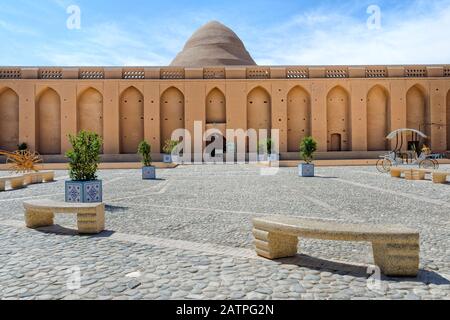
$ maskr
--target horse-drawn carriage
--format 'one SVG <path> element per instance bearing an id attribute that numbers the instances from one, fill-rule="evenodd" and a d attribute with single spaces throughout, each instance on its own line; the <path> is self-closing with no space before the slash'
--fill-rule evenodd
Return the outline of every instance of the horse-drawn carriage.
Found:
<path id="1" fill-rule="evenodd" d="M 387 136 L 388 140 L 392 141 L 396 138 L 396 146 L 392 151 L 385 155 L 381 156 L 376 165 L 379 172 L 386 173 L 390 172 L 391 167 L 396 167 L 402 165 L 418 166 L 419 168 L 428 169 L 439 169 L 439 164 L 435 156 L 431 153 L 431 149 L 424 144 L 420 147 L 422 141 L 428 138 L 425 134 L 420 131 L 413 129 L 399 129 L 394 131 Z M 407 151 L 404 151 L 404 145 L 405 137 L 409 136 L 413 138 L 408 142 Z"/>

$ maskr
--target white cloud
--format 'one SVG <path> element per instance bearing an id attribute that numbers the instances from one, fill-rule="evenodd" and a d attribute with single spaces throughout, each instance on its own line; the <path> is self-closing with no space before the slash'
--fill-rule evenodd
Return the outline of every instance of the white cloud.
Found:
<path id="1" fill-rule="evenodd" d="M 360 20 L 342 13 L 332 13 L 326 10 L 310 12 L 294 17 L 283 25 L 264 31 L 252 41 L 249 49 L 259 64 L 276 65 L 292 65 L 303 64 L 307 65 L 338 64 L 348 65 L 357 64 L 405 64 L 450 63 L 450 43 L 448 39 L 448 33 L 450 29 L 450 6 L 449 1 L 441 2 L 428 12 L 424 12 L 421 5 L 413 6 L 410 11 L 398 12 L 384 12 L 381 30 L 369 30 L 366 25 L 365 20 L 368 16 L 362 15 Z"/>
<path id="2" fill-rule="evenodd" d="M 45 45 L 40 52 L 40 57 L 52 65 L 73 66 L 87 66 L 91 65 L 106 66 L 158 65 L 166 64 L 166 58 L 157 53 L 157 48 L 153 47 L 146 38 L 145 40 L 141 33 L 135 33 L 126 31 L 118 25 L 113 23 L 103 23 L 86 28 L 82 27 L 81 31 L 69 31 L 69 36 L 63 41 L 56 41 Z M 69 37 L 72 33 L 73 38 Z"/>

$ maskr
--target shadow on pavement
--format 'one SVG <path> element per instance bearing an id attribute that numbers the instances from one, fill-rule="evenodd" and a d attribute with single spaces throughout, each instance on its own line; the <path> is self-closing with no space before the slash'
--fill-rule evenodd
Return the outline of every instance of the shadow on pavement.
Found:
<path id="1" fill-rule="evenodd" d="M 301 254 L 290 258 L 277 259 L 276 261 L 286 265 L 294 265 L 322 271 L 329 271 L 329 272 L 341 275 L 348 275 L 361 278 L 369 278 L 372 274 L 367 273 L 368 266 L 354 265 L 346 263 L 330 261 Z M 429 270 L 420 269 L 417 278 L 405 277 L 392 277 L 382 276 L 382 280 L 400 282 L 418 282 L 426 284 L 445 285 L 449 285 L 450 281 L 437 273 Z"/>

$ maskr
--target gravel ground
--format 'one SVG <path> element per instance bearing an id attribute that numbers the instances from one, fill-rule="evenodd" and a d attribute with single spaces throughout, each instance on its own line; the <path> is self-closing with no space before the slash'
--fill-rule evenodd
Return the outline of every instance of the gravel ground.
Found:
<path id="1" fill-rule="evenodd" d="M 158 181 L 141 181 L 139 170 L 100 171 L 99 176 L 104 182 L 104 200 L 107 205 L 107 232 L 98 237 L 79 237 L 73 230 L 77 219 L 72 215 L 57 216 L 56 223 L 69 229 L 58 227 L 36 231 L 23 228 L 23 201 L 32 197 L 64 200 L 64 180 L 68 178 L 66 171 L 57 172 L 57 182 L 30 186 L 21 190 L 0 192 L 0 257 L 3 267 L 0 271 L 0 299 L 273 299 L 450 299 L 450 185 L 434 185 L 429 181 L 407 181 L 380 174 L 373 167 L 350 167 L 316 168 L 317 178 L 299 178 L 295 168 L 281 168 L 276 176 L 261 176 L 259 167 L 248 165 L 203 166 L 184 166 L 170 170 L 158 170 Z M 299 257 L 274 262 L 252 257 L 251 218 L 269 214 L 277 214 L 318 218 L 360 223 L 402 224 L 419 230 L 421 234 L 421 272 L 415 279 L 384 278 L 375 289 L 368 284 L 367 265 L 373 263 L 370 244 L 307 240 L 301 240 Z M 78 290 L 68 286 L 71 270 L 80 270 L 82 284 Z M 450 170 L 450 166 L 442 166 L 443 170 Z M 0 176 L 7 176 L 8 172 L 0 172 Z"/>

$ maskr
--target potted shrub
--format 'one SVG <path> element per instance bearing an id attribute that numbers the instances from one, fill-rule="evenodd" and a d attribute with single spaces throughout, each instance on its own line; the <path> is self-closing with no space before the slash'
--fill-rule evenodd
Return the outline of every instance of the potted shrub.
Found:
<path id="1" fill-rule="evenodd" d="M 151 146 L 145 141 L 143 141 L 139 144 L 138 148 L 138 152 L 141 156 L 143 165 L 142 170 L 142 179 L 145 180 L 152 180 L 156 179 L 156 170 L 154 166 L 152 166 L 151 150 Z"/>
<path id="2" fill-rule="evenodd" d="M 163 158 L 163 162 L 166 163 L 171 163 L 177 160 L 176 158 L 175 160 L 172 154 L 176 147 L 178 146 L 179 142 L 180 141 L 172 140 L 166 140 L 164 145 L 163 148 L 163 153 L 164 151 Z"/>
<path id="3" fill-rule="evenodd" d="M 273 140 L 269 138 L 268 139 L 262 140 L 259 145 L 258 148 L 258 161 L 277 161 L 280 159 L 279 158 L 278 154 L 273 153 Z"/>
<path id="4" fill-rule="evenodd" d="M 66 202 L 72 202 L 91 203 L 102 202 L 102 181 L 97 179 L 97 173 L 100 157 L 99 157 L 102 144 L 102 139 L 98 134 L 90 132 L 82 131 L 75 136 L 69 134 L 69 140 L 72 146 L 72 150 L 70 150 L 65 154 L 69 159 L 69 172 L 71 181 L 66 181 L 65 186 L 65 198 Z"/>
<path id="5" fill-rule="evenodd" d="M 314 155 L 317 149 L 317 144 L 315 140 L 311 137 L 305 137 L 302 141 L 300 145 L 300 149 L 301 155 L 305 163 L 300 164 L 299 167 L 299 176 L 306 177 L 314 177 L 315 173 L 314 166 L 314 164 L 312 163 Z"/>

